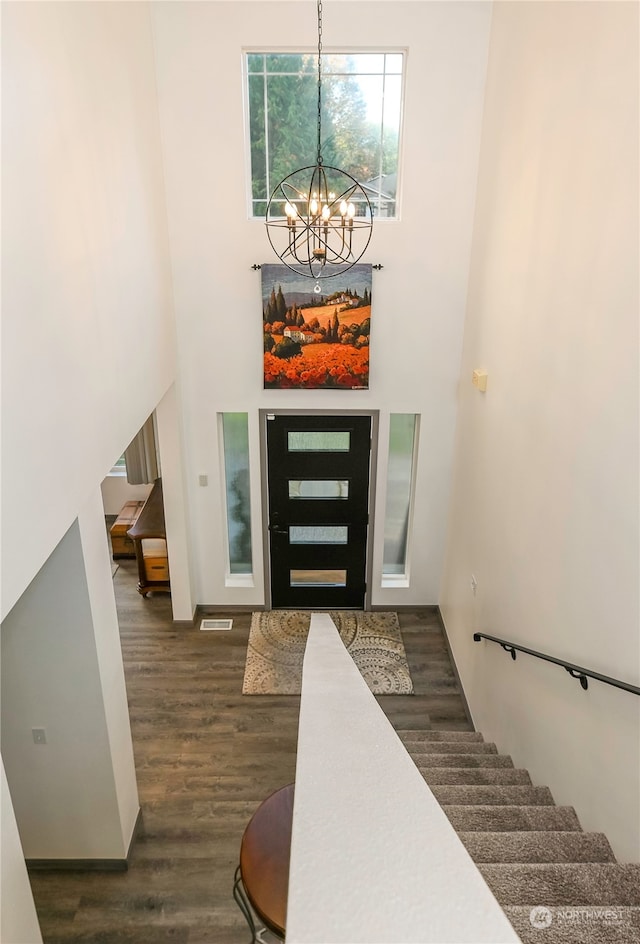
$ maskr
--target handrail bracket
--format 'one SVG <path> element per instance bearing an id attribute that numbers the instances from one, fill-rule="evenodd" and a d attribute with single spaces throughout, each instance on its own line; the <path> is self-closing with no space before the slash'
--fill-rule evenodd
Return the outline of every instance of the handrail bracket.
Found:
<path id="1" fill-rule="evenodd" d="M 579 680 L 581 685 L 584 690 L 588 690 L 588 680 L 587 676 L 580 672 L 570 667 L 565 666 L 566 671 L 568 672 L 571 677 Z"/>

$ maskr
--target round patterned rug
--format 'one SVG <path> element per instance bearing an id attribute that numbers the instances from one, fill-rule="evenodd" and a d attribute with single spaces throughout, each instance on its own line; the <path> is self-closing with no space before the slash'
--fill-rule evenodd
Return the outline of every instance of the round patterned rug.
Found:
<path id="1" fill-rule="evenodd" d="M 266 612 L 254 612 L 252 616 L 242 693 L 248 695 L 273 694 L 300 694 L 303 658 L 310 624 L 311 612 L 274 610 Z M 373 694 L 413 694 L 413 687 L 400 630 L 397 613 L 391 612 L 331 611 L 330 615 L 346 647 Z"/>

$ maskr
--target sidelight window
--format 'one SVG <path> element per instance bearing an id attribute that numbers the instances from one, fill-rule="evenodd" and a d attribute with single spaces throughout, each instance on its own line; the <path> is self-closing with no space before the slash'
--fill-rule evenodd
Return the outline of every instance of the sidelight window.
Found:
<path id="1" fill-rule="evenodd" d="M 391 414 L 390 419 L 389 446 L 388 458 L 383 565 L 383 585 L 406 585 L 408 578 L 408 553 L 412 521 L 412 513 L 419 416 L 415 414 Z"/>
<path id="2" fill-rule="evenodd" d="M 234 575 L 252 574 L 252 555 L 250 509 L 249 442 L 248 433 L 248 413 L 221 413 L 221 421 L 224 461 L 225 495 L 229 566 L 229 574 Z"/>

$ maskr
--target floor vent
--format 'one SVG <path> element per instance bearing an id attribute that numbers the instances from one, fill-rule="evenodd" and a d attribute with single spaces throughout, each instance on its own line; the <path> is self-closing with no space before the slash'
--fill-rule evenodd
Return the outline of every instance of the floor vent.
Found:
<path id="1" fill-rule="evenodd" d="M 227 631 L 232 629 L 233 619 L 202 619 L 200 626 L 200 631 Z"/>

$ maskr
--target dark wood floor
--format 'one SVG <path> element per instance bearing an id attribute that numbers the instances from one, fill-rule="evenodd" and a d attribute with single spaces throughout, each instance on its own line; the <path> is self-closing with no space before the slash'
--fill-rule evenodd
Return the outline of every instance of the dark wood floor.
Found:
<path id="1" fill-rule="evenodd" d="M 136 592 L 136 562 L 124 560 L 114 576 L 143 824 L 126 873 L 32 873 L 31 882 L 45 944 L 245 944 L 249 939 L 247 927 L 232 898 L 231 889 L 243 830 L 258 805 L 269 793 L 294 779 L 299 696 L 241 696 L 250 614 L 226 613 L 234 619 L 232 632 L 206 632 L 172 625 L 169 596 L 159 594 L 143 600 Z M 415 696 L 380 696 L 379 702 L 396 728 L 470 729 L 449 660 L 438 614 L 425 608 L 398 613 L 415 690 Z"/>

